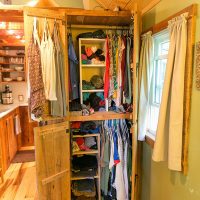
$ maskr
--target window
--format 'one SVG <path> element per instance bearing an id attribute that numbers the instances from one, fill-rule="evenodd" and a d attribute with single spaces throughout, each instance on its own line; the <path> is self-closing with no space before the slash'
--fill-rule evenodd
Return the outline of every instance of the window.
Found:
<path id="1" fill-rule="evenodd" d="M 167 61 L 169 46 L 169 34 L 166 30 L 159 33 L 154 36 L 154 55 L 153 62 L 154 62 L 152 79 L 151 84 L 150 105 L 150 107 L 148 115 L 148 128 L 147 132 L 149 137 L 153 139 L 155 139 L 156 132 L 158 120 L 159 111 L 162 95 L 162 91 L 164 82 L 166 66 L 167 65 Z"/>

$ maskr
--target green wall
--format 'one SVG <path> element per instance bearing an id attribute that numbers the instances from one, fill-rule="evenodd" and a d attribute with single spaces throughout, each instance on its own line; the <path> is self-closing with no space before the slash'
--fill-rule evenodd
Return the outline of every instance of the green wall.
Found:
<path id="1" fill-rule="evenodd" d="M 200 91 L 197 91 L 195 87 L 195 63 L 193 67 L 194 68 L 193 83 L 192 96 L 191 115 L 190 130 L 189 153 L 189 170 L 187 176 L 183 176 L 181 173 L 168 170 L 166 162 L 157 163 L 151 160 L 152 154 L 152 149 L 146 144 L 143 145 L 142 170 L 142 200 L 200 200 L 200 137 Z M 200 4 L 200 0 L 162 0 L 156 7 L 146 14 L 143 18 L 143 31 L 155 24 L 163 20 L 169 16 L 177 12 L 194 3 Z M 199 4 L 198 13 L 196 28 L 196 42 L 200 40 L 200 6 Z"/>

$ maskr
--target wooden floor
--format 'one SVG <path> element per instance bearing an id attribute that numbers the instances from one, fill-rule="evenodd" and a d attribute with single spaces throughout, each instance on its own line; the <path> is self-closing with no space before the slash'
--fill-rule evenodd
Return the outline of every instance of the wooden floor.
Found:
<path id="1" fill-rule="evenodd" d="M 36 187 L 36 179 L 35 162 L 29 162 L 25 163 L 12 163 L 4 176 L 4 181 L 3 185 L 0 181 L 0 200 L 38 200 L 37 196 Z"/>

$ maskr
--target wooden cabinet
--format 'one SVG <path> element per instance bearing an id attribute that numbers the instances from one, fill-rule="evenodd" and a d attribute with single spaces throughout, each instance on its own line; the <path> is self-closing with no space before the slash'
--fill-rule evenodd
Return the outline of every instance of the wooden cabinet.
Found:
<path id="1" fill-rule="evenodd" d="M 0 123 L 0 150 L 1 160 L 1 164 L 2 172 L 5 173 L 5 172 L 8 168 L 10 164 L 9 149 L 8 139 L 7 134 L 7 129 L 6 120 L 1 120 Z"/>
<path id="2" fill-rule="evenodd" d="M 12 161 L 17 151 L 17 136 L 15 135 L 14 126 L 14 115 L 12 114 L 5 119 L 6 123 L 6 127 L 8 140 L 9 156 L 11 162 Z"/>
<path id="3" fill-rule="evenodd" d="M 3 172 L 4 173 L 8 168 L 18 149 L 18 137 L 20 137 L 21 136 L 16 136 L 14 129 L 14 118 L 17 113 L 18 115 L 18 110 L 16 109 L 4 117 L 0 120 L 0 129 L 1 127 L 0 136 L 0 140 L 1 160 L 1 164 Z"/>
<path id="4" fill-rule="evenodd" d="M 37 181 L 38 189 L 38 193 L 39 199 L 44 200 L 67 200 L 71 199 L 70 196 L 71 192 L 70 185 L 70 135 L 68 131 L 69 129 L 69 122 L 62 123 L 49 125 L 42 127 L 35 128 L 35 143 L 36 163 Z"/>
<path id="5" fill-rule="evenodd" d="M 137 189 L 137 182 L 136 178 L 137 172 L 137 165 L 136 161 L 137 155 L 137 148 L 136 119 L 136 108 L 137 104 L 136 97 L 136 85 L 137 81 L 136 76 L 136 64 L 138 61 L 138 48 L 137 44 L 139 40 L 138 29 L 139 25 L 138 21 L 137 6 L 133 12 L 125 11 L 114 12 L 110 11 L 89 11 L 69 9 L 65 9 L 61 10 L 57 9 L 52 10 L 35 8 L 25 8 L 24 13 L 25 13 L 24 17 L 25 33 L 26 47 L 28 47 L 28 43 L 32 34 L 32 26 L 34 21 L 34 17 L 40 18 L 39 23 L 39 27 L 42 27 L 43 20 L 48 18 L 49 25 L 52 26 L 55 20 L 59 21 L 62 44 L 64 48 L 65 68 L 63 69 L 63 73 L 65 73 L 65 77 L 69 78 L 68 59 L 68 43 L 66 38 L 68 25 L 71 27 L 71 25 L 84 28 L 88 28 L 88 25 L 94 26 L 103 25 L 108 27 L 104 28 L 110 30 L 110 26 L 132 26 L 133 19 L 134 17 L 134 44 L 132 73 L 133 79 L 132 83 L 133 87 L 133 113 L 127 114 L 121 114 L 110 112 L 98 113 L 88 116 L 82 116 L 79 111 L 78 115 L 69 113 L 69 94 L 68 85 L 69 81 L 65 79 L 67 106 L 67 117 L 65 118 L 66 122 L 36 128 L 35 133 L 36 162 L 38 194 L 40 199 L 48 200 L 52 199 L 55 200 L 59 199 L 66 200 L 71 200 L 70 169 L 70 152 L 69 125 L 69 121 L 79 121 L 117 119 L 127 118 L 130 119 L 133 125 L 131 129 L 132 135 L 132 141 L 133 147 L 132 152 L 132 156 L 131 199 L 135 199 L 135 193 Z M 105 67 L 104 65 L 82 65 L 83 71 L 81 80 L 84 79 L 85 74 L 88 78 L 89 71 L 94 72 L 94 69 L 99 70 L 102 75 Z"/>
<path id="6" fill-rule="evenodd" d="M 21 106 L 19 107 L 20 119 L 22 132 L 21 136 L 21 140 L 22 146 L 34 146 L 34 135 L 33 131 L 34 127 L 37 127 L 38 126 L 38 122 L 31 122 L 29 121 L 28 112 L 28 106 Z"/>

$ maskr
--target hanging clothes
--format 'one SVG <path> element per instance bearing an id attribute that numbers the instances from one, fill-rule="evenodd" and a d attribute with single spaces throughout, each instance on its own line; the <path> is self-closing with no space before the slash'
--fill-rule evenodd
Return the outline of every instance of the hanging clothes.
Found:
<path id="1" fill-rule="evenodd" d="M 55 101 L 57 100 L 56 93 L 56 77 L 55 58 L 55 51 L 54 44 L 50 35 L 48 23 L 46 19 L 45 18 L 44 26 L 44 30 L 40 48 L 41 52 L 41 56 L 42 72 L 46 99 L 51 101 Z"/>
<path id="2" fill-rule="evenodd" d="M 45 99 L 45 94 L 43 81 L 42 72 L 41 62 L 40 51 L 38 43 L 34 38 L 34 37 L 33 33 L 28 48 L 28 56 L 29 80 L 30 100 L 30 110 L 33 115 L 37 118 L 41 117 L 44 111 Z"/>
<path id="3" fill-rule="evenodd" d="M 121 66 L 122 80 L 122 91 L 124 91 L 124 86 L 125 78 L 125 74 L 126 60 L 126 40 L 125 36 L 122 36 L 123 46 L 124 44 L 124 49 L 122 51 L 122 55 Z"/>
<path id="4" fill-rule="evenodd" d="M 118 52 L 117 57 L 118 55 L 117 67 L 118 65 L 117 70 L 117 80 L 118 84 L 117 93 L 117 97 L 115 102 L 117 107 L 119 107 L 121 105 L 122 99 L 122 65 L 121 67 L 122 63 L 122 60 L 123 52 L 125 48 L 124 43 L 121 37 L 122 36 L 118 36 Z"/>
<path id="5" fill-rule="evenodd" d="M 73 36 L 69 35 L 68 40 L 68 49 L 69 65 L 69 70 L 70 86 L 71 86 L 70 91 L 70 100 L 78 99 L 79 97 L 79 89 L 78 70 L 78 63 L 79 63 L 74 49 L 72 37 Z"/>
<path id="6" fill-rule="evenodd" d="M 129 200 L 130 195 L 129 194 L 130 186 L 128 177 L 130 177 L 128 165 L 129 163 L 128 159 L 129 159 L 128 154 L 130 147 L 129 131 L 125 120 L 107 120 L 102 127 L 102 134 L 104 134 L 105 141 L 102 145 L 104 150 L 101 158 L 103 162 L 101 173 L 101 190 L 103 195 L 103 199 Z"/>
<path id="7" fill-rule="evenodd" d="M 109 39 L 107 35 L 106 42 L 106 66 L 104 78 L 104 98 L 107 99 L 109 94 L 109 76 L 110 64 L 109 49 Z"/>
<path id="8" fill-rule="evenodd" d="M 132 92 L 131 71 L 130 55 L 131 49 L 131 41 L 130 37 L 127 37 L 127 41 L 126 56 L 126 62 L 125 77 L 124 91 L 124 95 L 126 100 L 126 103 L 130 104 L 131 102 Z"/>
<path id="9" fill-rule="evenodd" d="M 113 34 L 107 35 L 106 41 L 105 46 L 106 44 L 106 49 L 108 49 L 106 52 L 106 57 L 108 58 L 106 61 L 106 67 L 104 81 L 104 93 L 105 99 L 107 96 L 107 88 L 108 90 L 108 98 L 109 106 L 114 103 L 114 107 L 112 108 L 118 112 L 125 112 L 122 105 L 124 103 L 128 106 L 132 101 L 132 82 L 131 63 L 133 58 L 132 57 L 132 39 L 131 37 L 115 33 Z M 109 77 L 105 75 L 109 73 Z M 109 86 L 108 88 L 108 84 L 109 82 Z"/>
<path id="10" fill-rule="evenodd" d="M 63 58 L 64 58 L 62 46 L 61 45 L 62 43 L 59 30 L 59 24 L 55 21 L 54 25 L 52 38 L 54 43 L 55 49 L 55 59 L 56 77 L 56 93 L 57 101 L 51 101 L 51 115 L 54 116 L 59 116 L 61 117 L 66 116 L 66 99 L 65 80 L 65 75 L 64 62 Z"/>

